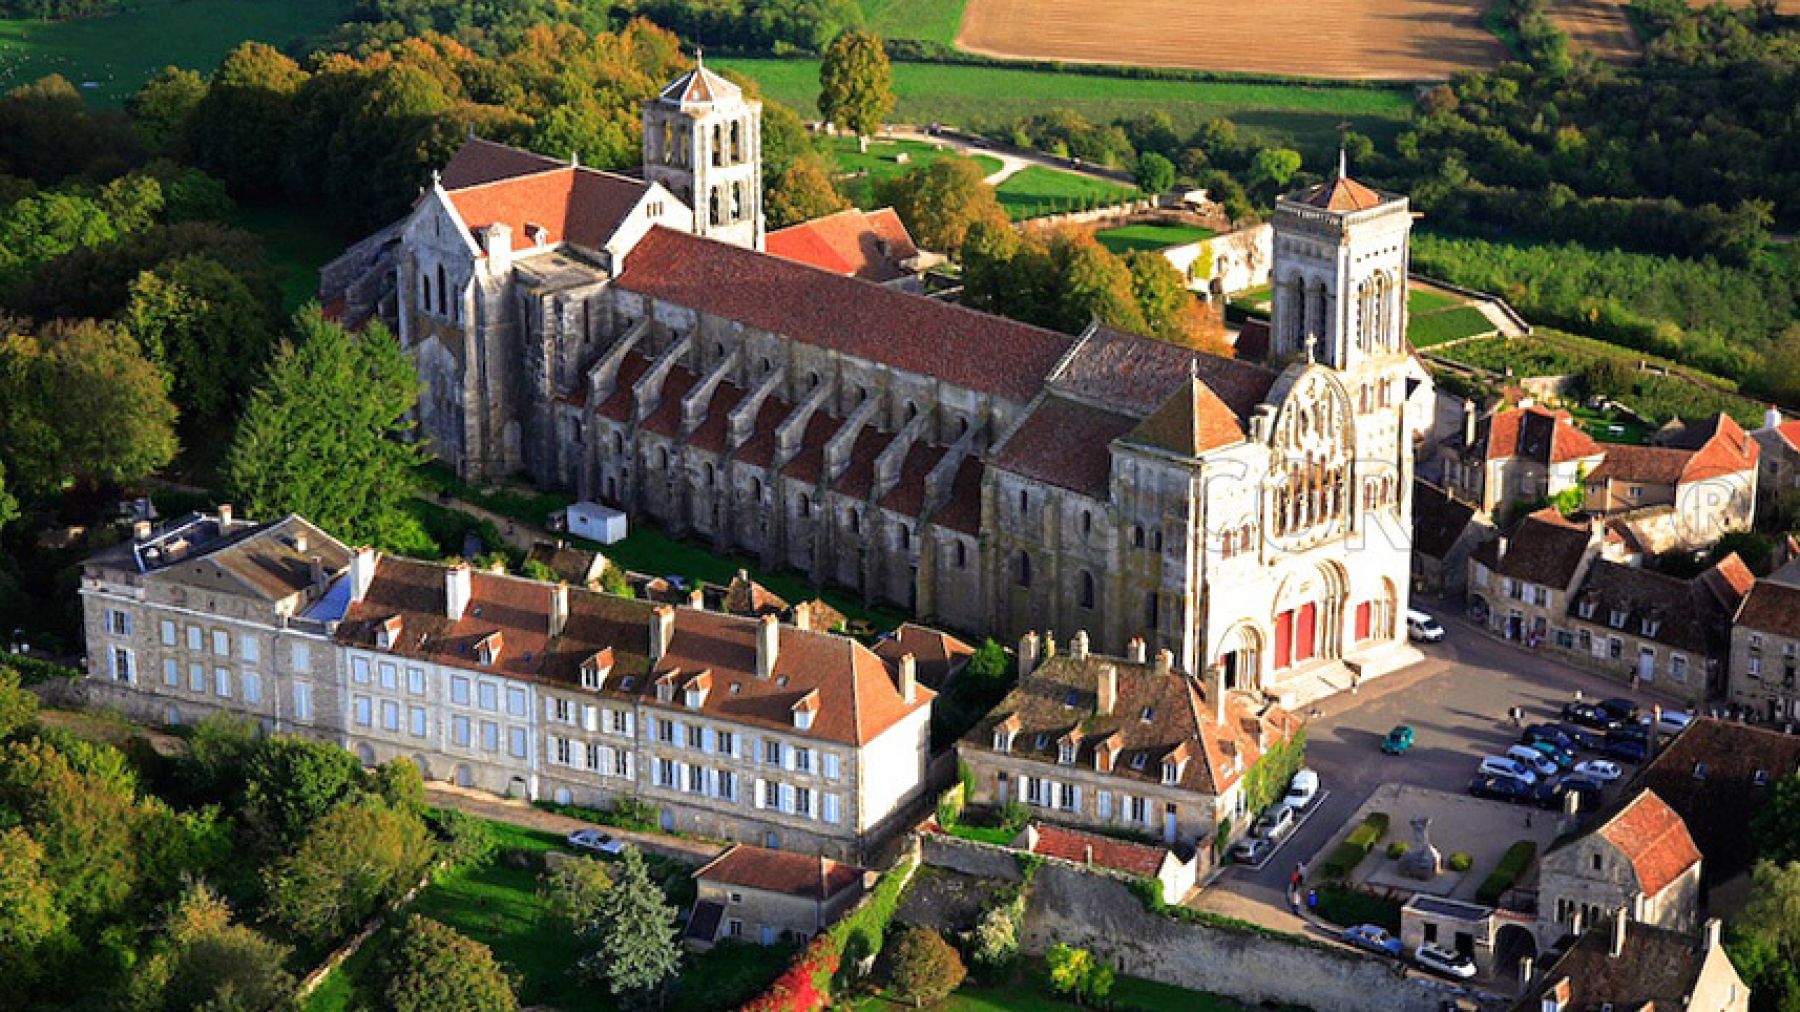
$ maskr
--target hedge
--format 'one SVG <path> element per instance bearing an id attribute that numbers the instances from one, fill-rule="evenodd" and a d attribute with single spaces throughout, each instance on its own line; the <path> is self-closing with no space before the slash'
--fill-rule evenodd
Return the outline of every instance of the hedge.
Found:
<path id="1" fill-rule="evenodd" d="M 82 672 L 76 669 L 24 655 L 0 651 L 0 667 L 10 668 L 18 674 L 21 684 L 27 686 L 42 684 L 59 678 L 66 679 L 77 679 L 82 677 Z"/>
<path id="2" fill-rule="evenodd" d="M 1485 905 L 1496 905 L 1500 899 L 1517 881 L 1536 856 L 1536 844 L 1531 841 L 1518 841 L 1508 849 L 1493 872 L 1489 875 L 1476 892 L 1476 900 Z"/>
<path id="3" fill-rule="evenodd" d="M 1389 823 L 1389 815 L 1375 811 L 1365 818 L 1332 853 L 1320 869 L 1326 879 L 1337 880 L 1345 879 L 1387 834 Z"/>

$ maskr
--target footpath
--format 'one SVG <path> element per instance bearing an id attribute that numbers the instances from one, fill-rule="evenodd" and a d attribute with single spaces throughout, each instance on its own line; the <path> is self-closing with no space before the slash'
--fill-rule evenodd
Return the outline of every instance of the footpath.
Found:
<path id="1" fill-rule="evenodd" d="M 716 843 L 682 838 L 659 833 L 646 833 L 597 824 L 537 808 L 522 800 L 501 798 L 479 791 L 439 782 L 426 782 L 426 798 L 434 806 L 455 809 L 471 815 L 528 829 L 543 831 L 563 836 L 580 829 L 597 828 L 618 840 L 646 851 L 698 864 L 710 861 L 721 853 L 723 847 Z"/>

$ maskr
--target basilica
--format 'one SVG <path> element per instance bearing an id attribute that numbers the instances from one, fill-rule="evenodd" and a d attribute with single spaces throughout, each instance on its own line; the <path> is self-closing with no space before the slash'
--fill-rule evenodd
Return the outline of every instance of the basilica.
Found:
<path id="1" fill-rule="evenodd" d="M 330 312 L 352 325 L 378 315 L 394 329 L 426 384 L 417 419 L 434 452 L 470 481 L 515 476 L 620 507 L 640 521 L 888 602 L 955 629 L 1003 638 L 1085 635 L 1095 651 L 1167 658 L 1172 666 L 1295 705 L 1408 663 L 1404 624 L 1410 558 L 1412 449 L 1429 383 L 1405 343 L 1408 201 L 1367 188 L 1344 173 L 1278 201 L 1274 216 L 1273 317 L 1265 345 L 1225 359 L 1098 325 L 1072 337 L 763 252 L 759 103 L 699 65 L 645 104 L 643 172 L 614 174 L 472 138 L 440 169 L 406 218 L 364 240 L 324 270 L 321 295 Z"/>

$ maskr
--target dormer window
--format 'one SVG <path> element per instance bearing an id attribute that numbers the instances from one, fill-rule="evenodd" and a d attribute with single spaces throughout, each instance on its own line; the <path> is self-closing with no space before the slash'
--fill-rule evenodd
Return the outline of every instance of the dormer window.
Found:
<path id="1" fill-rule="evenodd" d="M 582 688 L 597 691 L 604 688 L 606 680 L 610 674 L 614 663 L 613 650 L 609 647 L 596 653 L 583 663 L 580 670 Z"/>
<path id="2" fill-rule="evenodd" d="M 711 687 L 712 680 L 710 673 L 704 671 L 688 681 L 684 688 L 684 703 L 687 708 L 693 710 L 699 710 L 703 708 Z"/>
<path id="3" fill-rule="evenodd" d="M 1641 624 L 1643 635 L 1650 637 L 1656 636 L 1660 628 L 1661 623 L 1660 620 L 1652 619 L 1643 619 Z"/>
<path id="4" fill-rule="evenodd" d="M 674 672 L 660 677 L 656 683 L 655 689 L 657 701 L 661 703 L 671 703 L 674 695 Z"/>
<path id="5" fill-rule="evenodd" d="M 1579 614 L 1581 618 L 1591 620 L 1595 613 L 1597 605 L 1593 600 L 1584 600 L 1579 605 Z"/>
<path id="6" fill-rule="evenodd" d="M 1609 621 L 1610 626 L 1616 629 L 1622 629 L 1626 623 L 1627 614 L 1623 609 L 1614 608 L 1610 610 Z"/>
<path id="7" fill-rule="evenodd" d="M 1752 783 L 1754 787 L 1763 787 L 1768 785 L 1770 778 L 1768 769 L 1758 769 L 1753 772 Z"/>
<path id="8" fill-rule="evenodd" d="M 1704 762 L 1695 762 L 1692 774 L 1694 780 L 1705 780 L 1708 773 L 1708 765 Z"/>
<path id="9" fill-rule="evenodd" d="M 1038 751 L 1043 751 L 1048 747 L 1049 741 L 1047 733 L 1040 733 L 1036 735 L 1034 748 Z"/>
<path id="10" fill-rule="evenodd" d="M 1011 751 L 1015 732 L 1007 729 L 997 728 L 993 736 L 993 748 L 998 752 L 1007 753 Z"/>
<path id="11" fill-rule="evenodd" d="M 1140 771 L 1144 769 L 1147 764 L 1147 753 L 1139 752 L 1132 759 L 1130 765 L 1133 770 Z"/>
<path id="12" fill-rule="evenodd" d="M 1059 744 L 1058 757 L 1059 764 L 1072 765 L 1075 761 L 1078 746 L 1073 741 L 1065 740 Z"/>
<path id="13" fill-rule="evenodd" d="M 795 728 L 802 731 L 809 731 L 812 726 L 820 705 L 819 693 L 816 689 L 807 692 L 792 707 L 793 721 Z"/>
<path id="14" fill-rule="evenodd" d="M 378 647 L 382 649 L 393 649 L 397 646 L 403 626 L 403 620 L 398 614 L 385 619 L 376 629 L 376 642 Z"/>
<path id="15" fill-rule="evenodd" d="M 1145 706 L 1140 713 L 1140 720 L 1146 723 L 1152 722 L 1154 717 L 1154 707 L 1150 706 Z"/>
<path id="16" fill-rule="evenodd" d="M 477 659 L 482 666 L 493 666 L 498 660 L 501 654 L 503 646 L 502 634 L 498 631 L 485 635 L 476 645 Z"/>

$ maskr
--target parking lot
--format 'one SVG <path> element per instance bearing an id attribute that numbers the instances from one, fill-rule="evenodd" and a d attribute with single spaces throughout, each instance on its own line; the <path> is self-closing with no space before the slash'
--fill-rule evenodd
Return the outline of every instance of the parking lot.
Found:
<path id="1" fill-rule="evenodd" d="M 1648 694 L 1628 692 L 1624 686 L 1509 644 L 1490 639 L 1465 622 L 1439 615 L 1449 634 L 1442 643 L 1422 646 L 1427 661 L 1367 685 L 1357 695 L 1341 694 L 1325 701 L 1308 721 L 1308 766 L 1320 774 L 1326 795 L 1271 859 L 1255 867 L 1236 867 L 1198 897 L 1197 906 L 1291 928 L 1300 926 L 1287 912 L 1285 890 L 1296 865 L 1324 849 L 1342 829 L 1346 820 L 1384 783 L 1407 784 L 1464 794 L 1482 756 L 1501 755 L 1518 740 L 1520 731 L 1508 714 L 1512 707 L 1523 708 L 1523 725 L 1560 719 L 1560 709 L 1580 692 L 1588 702 L 1615 696 L 1634 698 L 1647 710 L 1656 700 Z M 1404 756 L 1385 755 L 1379 749 L 1384 736 L 1396 724 L 1409 724 L 1416 732 L 1415 744 Z M 1625 780 L 1637 767 L 1621 762 Z M 1618 789 L 1609 784 L 1606 800 Z M 1506 809 L 1505 802 L 1483 802 Z"/>

